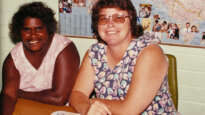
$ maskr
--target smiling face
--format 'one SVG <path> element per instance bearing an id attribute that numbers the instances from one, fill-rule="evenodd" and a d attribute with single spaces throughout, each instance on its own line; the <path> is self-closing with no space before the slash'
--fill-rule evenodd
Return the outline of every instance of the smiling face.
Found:
<path id="1" fill-rule="evenodd" d="M 100 15 L 98 22 L 98 32 L 101 38 L 109 45 L 116 45 L 125 42 L 129 42 L 132 38 L 130 22 L 129 18 L 128 13 L 127 11 L 121 10 L 117 8 L 102 8 L 104 9 L 100 10 L 99 17 Z M 101 22 L 102 20 L 102 24 Z"/>
<path id="2" fill-rule="evenodd" d="M 186 28 L 189 28 L 190 27 L 190 23 L 186 23 Z"/>
<path id="3" fill-rule="evenodd" d="M 42 22 L 41 20 L 37 18 L 28 17 L 24 19 L 24 24 L 22 29 L 21 30 L 21 38 L 24 46 L 26 50 L 33 51 L 31 52 L 41 51 L 41 50 L 45 48 L 43 47 L 49 46 L 47 45 L 51 42 L 51 38 L 50 40 L 49 37 L 46 27 Z"/>

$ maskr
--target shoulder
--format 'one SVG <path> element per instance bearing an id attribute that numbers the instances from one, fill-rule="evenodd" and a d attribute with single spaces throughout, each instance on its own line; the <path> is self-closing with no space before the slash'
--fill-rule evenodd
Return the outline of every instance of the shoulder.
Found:
<path id="1" fill-rule="evenodd" d="M 103 43 L 96 43 L 92 44 L 88 51 L 88 54 L 91 59 L 95 57 L 96 58 L 100 58 L 102 54 L 103 55 L 105 53 L 105 49 L 106 45 Z"/>
<path id="2" fill-rule="evenodd" d="M 59 34 L 55 34 L 53 39 L 54 39 L 53 41 L 55 45 L 53 45 L 55 50 L 59 52 L 58 57 L 60 57 L 69 56 L 69 57 L 73 55 L 73 56 L 78 55 L 78 51 L 74 43 L 68 38 Z"/>
<path id="3" fill-rule="evenodd" d="M 65 52 L 73 54 L 74 53 L 78 53 L 78 52 L 77 48 L 73 42 L 70 42 L 63 50 L 62 52 Z"/>
<path id="4" fill-rule="evenodd" d="M 59 56 L 65 56 L 72 57 L 73 55 L 73 57 L 77 56 L 79 59 L 79 54 L 77 49 L 74 43 L 72 42 L 71 42 L 60 52 Z"/>
<path id="5" fill-rule="evenodd" d="M 94 53 L 100 52 L 105 49 L 106 45 L 104 43 L 100 43 L 99 42 L 92 44 L 89 49 L 88 51 L 90 52 L 88 53 L 92 52 L 96 52 Z"/>
<path id="6" fill-rule="evenodd" d="M 72 42 L 70 42 L 69 45 L 68 45 L 61 51 L 57 57 L 56 62 L 56 64 L 58 64 L 62 65 L 62 63 L 65 64 L 69 64 L 71 67 L 74 63 L 75 66 L 76 64 L 79 65 L 80 63 L 80 57 L 77 49 L 74 43 Z"/>
<path id="7" fill-rule="evenodd" d="M 135 70 L 138 71 L 142 72 L 143 71 L 147 72 L 152 71 L 151 73 L 156 75 L 157 74 L 161 74 L 156 76 L 158 76 L 165 77 L 166 72 L 167 74 L 168 66 L 168 61 L 165 54 L 164 54 L 162 50 L 158 45 L 154 44 L 153 44 L 151 45 L 150 45 L 143 49 L 139 54 L 139 56 L 137 60 L 136 61 Z"/>
<path id="8" fill-rule="evenodd" d="M 9 54 L 5 59 L 3 65 L 3 67 L 5 67 L 9 65 L 13 65 L 13 60 L 10 52 Z"/>
<path id="9" fill-rule="evenodd" d="M 5 61 L 4 59 L 3 68 L 3 76 L 6 76 L 4 75 L 8 76 L 8 74 L 14 74 L 18 73 L 18 70 L 16 68 L 12 58 L 11 53 L 6 57 Z"/>
<path id="10" fill-rule="evenodd" d="M 161 47 L 156 44 L 152 44 L 146 47 L 141 51 L 139 55 L 139 59 L 142 60 L 149 62 L 156 63 L 154 64 L 159 64 L 159 63 L 167 65 L 168 62 L 167 61 L 166 56 L 163 51 Z"/>
<path id="11" fill-rule="evenodd" d="M 141 52 L 147 55 L 154 55 L 159 54 L 163 54 L 163 51 L 161 47 L 157 44 L 151 44 L 149 45 L 142 50 Z"/>

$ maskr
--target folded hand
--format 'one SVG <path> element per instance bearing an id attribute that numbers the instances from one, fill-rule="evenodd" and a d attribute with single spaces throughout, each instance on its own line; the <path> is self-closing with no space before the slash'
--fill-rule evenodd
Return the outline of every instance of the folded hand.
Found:
<path id="1" fill-rule="evenodd" d="M 91 103 L 90 107 L 87 113 L 87 115 L 111 115 L 111 113 L 107 106 L 103 103 L 98 101 L 94 101 L 96 102 Z"/>

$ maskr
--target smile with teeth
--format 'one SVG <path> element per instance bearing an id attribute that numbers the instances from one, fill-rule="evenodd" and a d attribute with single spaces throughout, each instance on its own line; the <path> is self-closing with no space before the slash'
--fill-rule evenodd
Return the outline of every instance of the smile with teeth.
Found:
<path id="1" fill-rule="evenodd" d="M 116 34 L 118 32 L 114 31 L 108 31 L 107 34 Z"/>
<path id="2" fill-rule="evenodd" d="M 39 42 L 40 41 L 31 41 L 29 43 L 31 44 L 35 44 Z"/>

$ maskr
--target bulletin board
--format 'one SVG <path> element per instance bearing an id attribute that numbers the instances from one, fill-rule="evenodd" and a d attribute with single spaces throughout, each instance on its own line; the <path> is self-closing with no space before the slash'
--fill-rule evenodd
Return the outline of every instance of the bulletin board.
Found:
<path id="1" fill-rule="evenodd" d="M 137 20 L 138 24 L 141 24 L 144 29 L 144 32 L 151 32 L 156 34 L 154 35 L 161 40 L 161 44 L 173 45 L 204 48 L 205 46 L 205 6 L 204 8 L 205 0 L 193 0 L 195 1 L 189 0 L 131 0 L 137 11 Z M 59 8 L 59 27 L 60 33 L 67 36 L 87 38 L 92 38 L 93 34 L 91 28 L 91 16 L 90 12 L 92 5 L 98 0 L 58 0 Z"/>

